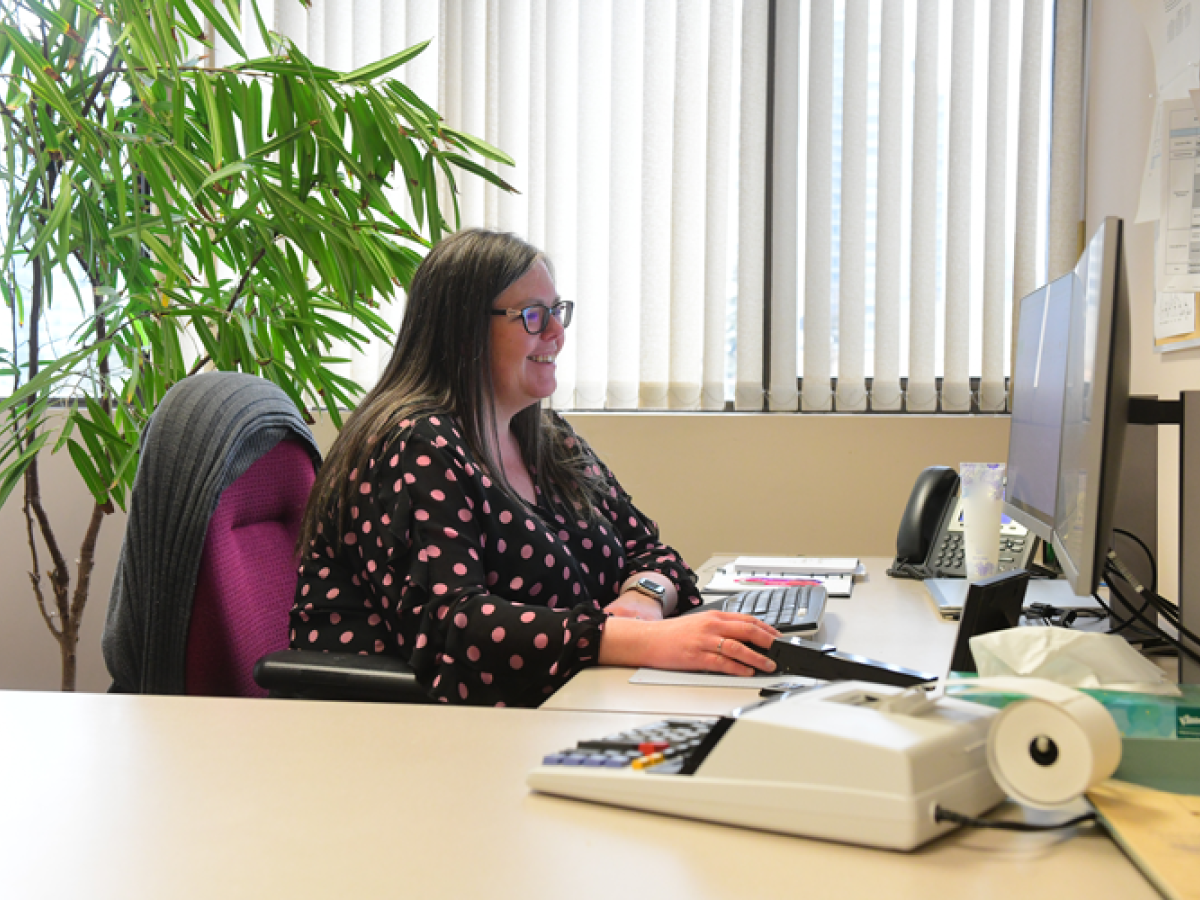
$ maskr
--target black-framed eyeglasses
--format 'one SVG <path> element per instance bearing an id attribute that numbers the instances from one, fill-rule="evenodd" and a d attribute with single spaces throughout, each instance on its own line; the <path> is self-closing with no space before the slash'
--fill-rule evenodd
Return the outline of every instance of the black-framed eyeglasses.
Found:
<path id="1" fill-rule="evenodd" d="M 559 301 L 549 307 L 541 303 L 537 303 L 518 309 L 494 309 L 489 312 L 494 316 L 504 315 L 510 319 L 520 318 L 528 334 L 538 335 L 544 332 L 553 318 L 565 329 L 571 322 L 575 302 L 569 301 Z"/>

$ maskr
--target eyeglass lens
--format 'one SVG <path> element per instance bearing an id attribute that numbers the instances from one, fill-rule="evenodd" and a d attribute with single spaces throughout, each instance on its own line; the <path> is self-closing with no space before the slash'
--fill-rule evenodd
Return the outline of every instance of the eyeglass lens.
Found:
<path id="1" fill-rule="evenodd" d="M 535 304 L 522 309 L 522 316 L 526 330 L 531 334 L 540 334 L 548 327 L 550 315 L 565 328 L 570 324 L 573 304 L 568 301 L 562 301 L 549 308 L 541 304 Z"/>

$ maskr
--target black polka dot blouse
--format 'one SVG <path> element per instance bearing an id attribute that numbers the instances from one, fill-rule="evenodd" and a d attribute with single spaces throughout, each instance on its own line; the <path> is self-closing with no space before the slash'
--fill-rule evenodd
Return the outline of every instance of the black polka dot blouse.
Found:
<path id="1" fill-rule="evenodd" d="M 295 604 L 291 612 L 290 646 L 299 649 L 399 655 L 411 664 L 422 684 L 440 701 L 499 706 L 535 706 L 584 667 L 595 663 L 606 616 L 602 609 L 616 598 L 622 584 L 633 572 L 659 572 L 677 586 L 680 612 L 700 604 L 693 574 L 676 552 L 659 541 L 656 525 L 635 508 L 610 471 L 580 442 L 609 488 L 594 520 L 589 523 L 559 498 L 537 493 L 537 507 L 532 509 L 503 492 L 479 466 L 451 416 L 431 416 L 401 425 L 369 462 L 343 528 L 340 549 L 329 539 L 330 521 L 323 524 L 301 563 Z"/>

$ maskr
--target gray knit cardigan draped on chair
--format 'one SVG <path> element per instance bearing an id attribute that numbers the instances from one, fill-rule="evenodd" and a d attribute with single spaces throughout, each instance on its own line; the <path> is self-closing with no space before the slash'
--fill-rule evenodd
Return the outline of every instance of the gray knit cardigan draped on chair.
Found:
<path id="1" fill-rule="evenodd" d="M 126 530 L 114 580 L 102 641 L 103 656 L 113 680 L 110 692 L 184 694 L 188 630 L 206 532 L 223 491 L 282 439 L 299 439 L 317 464 L 321 459 L 314 438 L 293 402 L 279 387 L 264 379 L 242 373 L 212 372 L 189 377 L 167 392 L 143 433 L 140 462 L 130 500 Z"/>

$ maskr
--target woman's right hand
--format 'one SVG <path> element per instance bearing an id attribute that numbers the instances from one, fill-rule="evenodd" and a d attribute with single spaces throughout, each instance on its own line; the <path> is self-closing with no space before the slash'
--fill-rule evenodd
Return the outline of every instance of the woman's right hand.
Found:
<path id="1" fill-rule="evenodd" d="M 751 615 L 713 611 L 651 622 L 613 616 L 606 622 L 597 661 L 603 665 L 643 666 L 668 670 L 712 672 L 749 677 L 759 671 L 773 672 L 776 664 L 762 653 L 780 633 Z"/>

